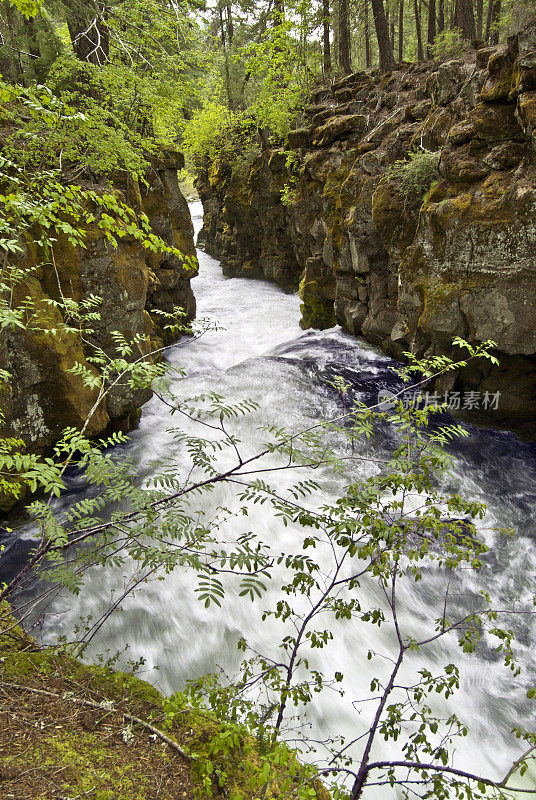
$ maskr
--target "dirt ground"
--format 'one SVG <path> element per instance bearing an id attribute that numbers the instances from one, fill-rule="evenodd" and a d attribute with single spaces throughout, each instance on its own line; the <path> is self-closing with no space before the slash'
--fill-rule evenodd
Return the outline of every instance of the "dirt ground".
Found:
<path id="1" fill-rule="evenodd" d="M 150 729 L 162 730 L 163 712 L 158 702 L 159 694 L 147 684 L 120 673 L 106 674 L 63 655 L 39 650 L 26 639 L 7 647 L 0 645 L 0 798 L 22 800 L 188 800 L 196 795 L 190 772 L 190 762 Z M 164 733 L 180 745 L 188 746 L 188 730 L 178 728 Z M 130 717 L 137 717 L 150 727 L 134 722 Z"/>

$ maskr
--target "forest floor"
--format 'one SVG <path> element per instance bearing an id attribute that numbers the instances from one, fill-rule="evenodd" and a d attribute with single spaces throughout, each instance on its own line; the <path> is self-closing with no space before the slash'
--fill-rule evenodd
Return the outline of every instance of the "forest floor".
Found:
<path id="1" fill-rule="evenodd" d="M 182 755 L 154 731 L 161 729 L 164 716 L 159 693 L 148 684 L 124 673 L 87 666 L 69 656 L 39 649 L 20 629 L 12 626 L 8 633 L 5 626 L 0 632 L 0 797 L 4 800 L 132 800 L 182 800 L 198 796 L 187 756 Z M 180 748 L 188 746 L 192 731 L 187 727 L 174 726 L 173 730 L 164 734 Z"/>
<path id="2" fill-rule="evenodd" d="M 207 800 L 214 797 L 283 797 L 282 785 L 292 776 L 291 790 L 302 780 L 301 767 L 295 753 L 283 744 L 278 744 L 269 761 L 261 755 L 257 738 L 248 731 L 239 735 L 203 706 L 192 708 L 187 698 L 177 693 L 172 726 L 166 726 L 165 699 L 154 686 L 130 674 L 117 671 L 109 666 L 88 665 L 57 648 L 40 647 L 17 623 L 8 605 L 0 603 L 0 800 Z M 332 800 L 330 795 L 320 780 L 307 778 L 308 796 L 314 800 Z M 264 774 L 266 762 L 271 769 L 269 781 Z M 223 740 L 230 746 L 213 748 Z"/>

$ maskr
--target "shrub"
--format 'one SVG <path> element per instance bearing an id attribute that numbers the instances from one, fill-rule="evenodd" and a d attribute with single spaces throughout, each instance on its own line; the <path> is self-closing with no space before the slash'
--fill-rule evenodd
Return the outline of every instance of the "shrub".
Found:
<path id="1" fill-rule="evenodd" d="M 210 101 L 202 108 L 196 111 L 190 120 L 185 121 L 182 131 L 182 147 L 188 163 L 194 166 L 198 166 L 206 159 L 213 160 L 220 151 L 223 138 L 234 122 L 234 115 L 221 103 L 217 101 Z"/>
<path id="2" fill-rule="evenodd" d="M 455 28 L 451 30 L 445 30 L 436 35 L 431 50 L 434 58 L 442 59 L 457 56 L 464 52 L 467 47 L 467 43 L 462 38 L 461 32 L 459 28 Z"/>
<path id="3" fill-rule="evenodd" d="M 421 196 L 430 189 L 433 183 L 437 180 L 438 174 L 439 153 L 420 149 L 408 153 L 407 159 L 396 161 L 387 172 L 388 179 L 397 181 L 399 190 L 405 197 L 416 196 Z"/>

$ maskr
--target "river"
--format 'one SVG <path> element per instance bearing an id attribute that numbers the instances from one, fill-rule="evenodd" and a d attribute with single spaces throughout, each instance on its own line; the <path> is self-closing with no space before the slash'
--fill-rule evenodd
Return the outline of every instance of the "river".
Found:
<path id="1" fill-rule="evenodd" d="M 166 357 L 187 372 L 173 390 L 184 398 L 212 389 L 229 399 L 251 398 L 262 404 L 262 413 L 242 417 L 234 427 L 250 453 L 263 441 L 257 427 L 264 421 L 296 430 L 341 411 L 341 399 L 328 382 L 341 373 L 352 385 L 353 394 L 373 402 L 380 389 L 394 387 L 389 359 L 367 344 L 344 334 L 338 327 L 324 332 L 300 330 L 299 298 L 265 282 L 224 278 L 219 263 L 200 251 L 200 273 L 192 283 L 197 300 L 199 317 L 209 317 L 223 327 L 187 344 L 171 347 Z M 114 653 L 129 643 L 129 652 L 118 660 L 145 658 L 142 676 L 167 693 L 182 687 L 185 680 L 219 668 L 233 674 L 239 662 L 236 643 L 244 635 L 254 648 L 276 657 L 280 631 L 276 622 L 260 623 L 260 612 L 277 599 L 277 586 L 253 603 L 230 594 L 220 607 L 205 608 L 193 595 L 194 576 L 179 571 L 141 587 L 106 624 L 92 642 L 87 656 Z M 520 604 L 531 604 L 536 563 L 536 446 L 519 441 L 512 433 L 471 428 L 471 437 L 455 446 L 456 463 L 447 487 L 488 504 L 482 531 L 493 548 L 485 575 L 486 584 L 506 605 L 517 598 Z M 534 676 L 532 619 L 526 616 L 519 624 L 519 656 L 528 669 L 519 679 L 504 671 L 486 647 L 477 657 L 463 657 L 453 643 L 439 643 L 422 663 L 435 670 L 455 659 L 461 665 L 462 687 L 448 703 L 469 725 L 471 734 L 456 745 L 456 766 L 499 777 L 506 769 L 509 757 L 520 753 L 519 745 L 508 733 L 513 724 L 534 720 L 524 694 Z M 393 652 L 386 630 L 370 626 L 366 642 L 347 622 L 333 622 L 334 641 L 314 656 L 313 664 L 328 673 L 336 669 L 344 673 L 344 698 L 327 691 L 317 696 L 308 713 L 315 738 L 338 733 L 353 739 L 366 729 L 370 706 L 354 703 L 368 694 L 371 677 L 386 670 L 380 659 L 367 660 L 361 656 L 369 648 L 385 653 Z M 79 599 L 69 595 L 57 601 L 43 628 L 43 641 L 52 642 L 60 635 L 71 636 L 80 616 L 98 618 L 108 603 L 110 592 L 123 584 L 125 569 L 91 570 Z M 133 432 L 126 451 L 146 475 L 145 463 L 161 454 L 181 458 L 180 447 L 167 430 L 171 423 L 167 407 L 155 398 L 144 409 L 139 429 Z M 263 507 L 254 506 L 247 520 L 229 523 L 267 538 L 289 553 L 301 534 L 290 526 L 286 528 Z M 378 467 L 366 460 L 351 468 L 351 475 L 321 474 L 322 490 L 313 503 L 336 497 L 349 479 L 372 474 Z M 405 598 L 404 625 L 426 625 L 432 596 L 417 585 Z M 236 503 L 232 487 L 221 487 L 203 500 L 207 515 L 220 504 L 231 506 Z M 366 798 L 398 797 L 397 790 L 371 788 Z M 362 444 L 360 454 L 375 457 L 374 447 L 388 448 L 388 433 L 383 444 Z M 515 528 L 516 537 L 501 539 L 493 531 L 498 525 Z M 191 204 L 196 229 L 201 226 L 201 205 Z M 274 477 L 275 484 L 282 487 L 289 481 L 288 474 Z M 374 754 L 388 752 L 379 745 Z"/>

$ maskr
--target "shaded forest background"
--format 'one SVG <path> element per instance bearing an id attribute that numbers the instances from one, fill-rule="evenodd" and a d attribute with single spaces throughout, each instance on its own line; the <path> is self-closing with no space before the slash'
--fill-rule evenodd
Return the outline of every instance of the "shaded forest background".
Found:
<path id="1" fill-rule="evenodd" d="M 62 153 L 61 168 L 70 163 L 72 176 L 89 169 L 93 177 L 121 168 L 141 175 L 145 157 L 155 144 L 184 148 L 191 165 L 221 145 L 220 132 L 240 124 L 255 125 L 263 136 L 281 141 L 295 120 L 313 84 L 362 68 L 390 70 L 398 63 L 459 56 L 466 49 L 483 43 L 496 44 L 535 18 L 535 0 L 283 0 L 220 0 L 215 4 L 197 0 L 176 3 L 165 0 L 136 0 L 34 3 L 30 0 L 14 3 L 3 0 L 0 5 L 0 72 L 6 84 L 27 88 L 46 85 L 54 97 L 85 115 L 71 128 L 69 139 L 54 154 Z"/>

